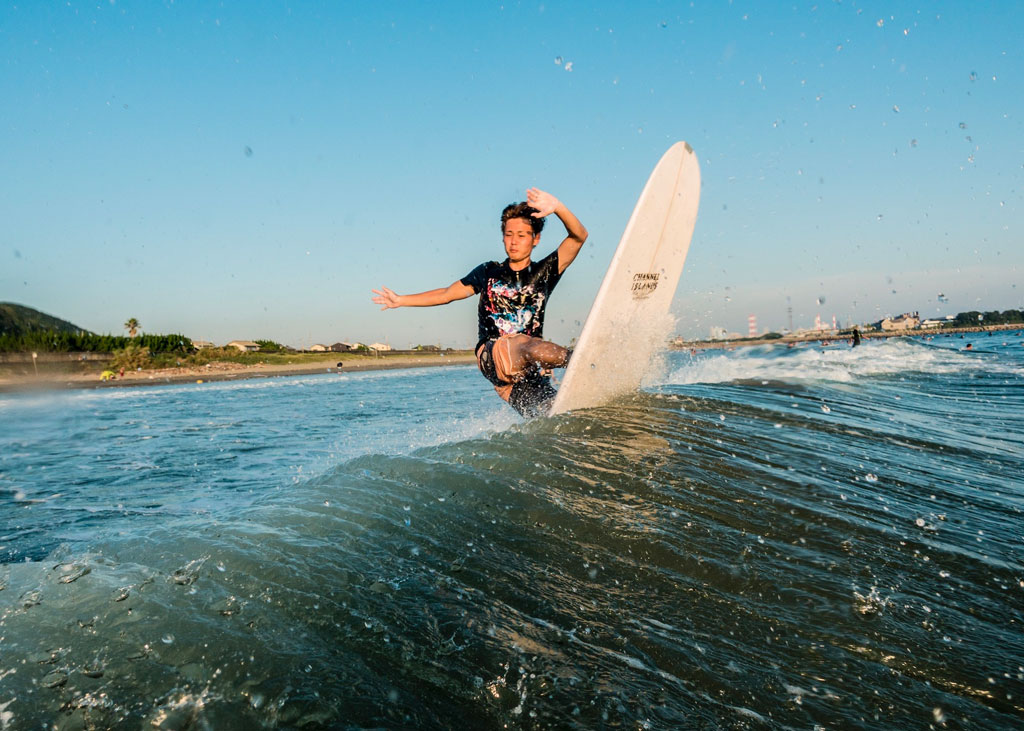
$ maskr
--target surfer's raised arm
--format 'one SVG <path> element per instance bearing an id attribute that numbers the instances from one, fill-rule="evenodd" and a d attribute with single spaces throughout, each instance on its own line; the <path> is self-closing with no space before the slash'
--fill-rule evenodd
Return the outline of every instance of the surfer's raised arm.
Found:
<path id="1" fill-rule="evenodd" d="M 527 192 L 527 202 L 538 212 L 531 214 L 537 218 L 542 218 L 554 213 L 561 221 L 566 228 L 567 236 L 558 247 L 558 271 L 560 275 L 575 259 L 588 236 L 587 230 L 574 214 L 554 196 L 536 188 L 529 188 Z"/>
<path id="2" fill-rule="evenodd" d="M 464 284 L 460 280 L 445 288 L 440 288 L 410 295 L 400 295 L 386 287 L 372 291 L 376 296 L 372 298 L 373 302 L 382 306 L 382 310 L 401 307 L 424 307 L 442 305 L 458 300 L 467 298 L 475 294 L 473 288 Z"/>

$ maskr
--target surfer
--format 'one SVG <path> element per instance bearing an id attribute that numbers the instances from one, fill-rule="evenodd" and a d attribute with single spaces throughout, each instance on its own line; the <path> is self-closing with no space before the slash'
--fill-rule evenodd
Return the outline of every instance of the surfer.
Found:
<path id="1" fill-rule="evenodd" d="M 478 340 L 475 350 L 480 371 L 492 384 L 499 395 L 523 415 L 532 416 L 543 412 L 555 394 L 549 378 L 550 369 L 566 366 L 571 351 L 543 338 L 543 323 L 547 299 L 565 270 L 575 259 L 588 235 L 587 230 L 571 211 L 554 196 L 535 188 L 527 190 L 527 201 L 507 205 L 501 216 L 501 227 L 506 258 L 503 262 L 487 261 L 449 286 L 410 295 L 400 295 L 385 287 L 374 291 L 373 301 L 386 309 L 408 306 L 418 307 L 443 305 L 478 294 Z M 552 213 L 560 219 L 567 234 L 556 250 L 539 261 L 531 261 L 532 252 L 539 243 L 546 217 Z"/>

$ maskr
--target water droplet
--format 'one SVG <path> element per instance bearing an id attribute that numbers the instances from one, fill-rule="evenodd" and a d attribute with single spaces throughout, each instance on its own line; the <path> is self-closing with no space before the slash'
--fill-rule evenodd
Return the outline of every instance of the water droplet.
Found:
<path id="1" fill-rule="evenodd" d="M 857 592 L 854 592 L 855 601 L 854 606 L 857 612 L 865 616 L 873 616 L 879 614 L 887 606 L 887 600 L 883 599 L 878 592 L 877 587 L 873 587 L 867 596 L 863 595 Z"/>
<path id="2" fill-rule="evenodd" d="M 892 110 L 893 108 L 893 112 L 898 113 L 900 112 L 899 106 L 897 105 L 893 105 Z"/>
<path id="3" fill-rule="evenodd" d="M 556 56 L 553 62 L 557 65 L 562 65 L 563 60 L 561 56 Z"/>
<path id="4" fill-rule="evenodd" d="M 573 69 L 573 62 L 570 61 L 565 63 L 564 68 L 567 72 L 571 72 Z"/>
<path id="5" fill-rule="evenodd" d="M 168 644 L 169 645 L 171 644 L 176 640 L 172 634 L 167 634 L 162 637 L 161 640 L 164 644 Z"/>
<path id="6" fill-rule="evenodd" d="M 253 149 L 249 146 L 245 146 L 244 149 L 244 153 L 246 157 L 252 157 L 253 153 Z"/>
<path id="7" fill-rule="evenodd" d="M 821 407 L 822 412 L 828 414 L 826 413 L 831 413 L 831 411 L 830 407 L 826 404 L 822 404 Z"/>
<path id="8" fill-rule="evenodd" d="M 875 474 L 871 473 L 867 473 L 864 479 L 868 482 L 873 482 L 871 483 L 877 482 L 879 478 Z"/>
<path id="9" fill-rule="evenodd" d="M 876 25 L 880 28 L 884 26 L 884 19 L 881 19 L 881 18 L 877 21 Z"/>

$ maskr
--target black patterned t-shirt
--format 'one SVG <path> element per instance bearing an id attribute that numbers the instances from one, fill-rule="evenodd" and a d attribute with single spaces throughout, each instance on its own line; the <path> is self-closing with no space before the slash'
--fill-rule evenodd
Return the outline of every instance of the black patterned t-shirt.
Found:
<path id="1" fill-rule="evenodd" d="M 478 349 L 480 344 L 507 334 L 522 333 L 536 337 L 543 337 L 543 320 L 548 297 L 562 276 L 558 271 L 558 255 L 557 250 L 540 261 L 533 262 L 521 271 L 512 271 L 507 258 L 504 262 L 484 262 L 460 280 L 480 295 L 478 307 Z"/>

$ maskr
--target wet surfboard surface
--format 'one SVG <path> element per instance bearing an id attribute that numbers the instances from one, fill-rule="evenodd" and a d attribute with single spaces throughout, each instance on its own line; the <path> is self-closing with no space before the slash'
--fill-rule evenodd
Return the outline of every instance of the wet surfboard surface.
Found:
<path id="1" fill-rule="evenodd" d="M 682 141 L 673 145 L 660 159 L 649 178 L 632 213 L 588 316 L 561 385 L 549 411 L 551 415 L 603 405 L 618 396 L 636 390 L 646 374 L 655 353 L 663 347 L 674 326 L 670 308 L 685 262 L 697 216 L 700 188 L 700 172 L 696 155 L 688 143 Z"/>

